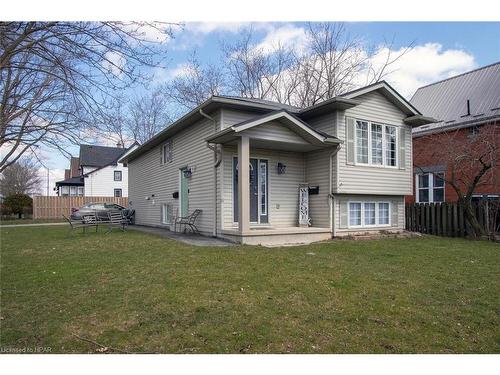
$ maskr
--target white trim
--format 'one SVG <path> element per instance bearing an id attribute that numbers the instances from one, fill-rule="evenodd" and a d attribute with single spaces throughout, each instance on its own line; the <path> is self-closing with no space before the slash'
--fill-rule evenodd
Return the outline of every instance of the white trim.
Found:
<path id="1" fill-rule="evenodd" d="M 416 203 L 439 203 L 446 201 L 445 183 L 446 184 L 444 177 L 446 172 L 442 171 L 443 172 L 424 172 L 415 174 L 415 199 Z M 439 173 L 443 173 L 443 187 L 436 187 L 436 189 L 443 189 L 443 201 L 434 201 L 434 175 Z M 424 175 L 428 175 L 428 184 L 427 188 L 419 188 L 419 177 Z M 420 202 L 419 193 L 420 190 L 428 190 L 428 202 Z"/>
<path id="2" fill-rule="evenodd" d="M 168 215 L 168 205 L 171 205 L 173 211 L 173 203 L 171 202 L 166 202 L 161 204 L 161 223 L 165 225 L 169 225 L 173 224 L 172 219 L 173 218 Z M 167 219 L 169 220 L 165 220 L 166 216 L 168 216 Z"/>
<path id="3" fill-rule="evenodd" d="M 248 129 L 267 122 L 283 117 L 287 118 L 287 119 L 307 133 L 315 138 L 320 141 L 323 142 L 328 138 L 320 135 L 315 131 L 306 126 L 296 119 L 287 113 L 282 111 L 268 116 L 266 116 L 261 118 L 257 120 L 252 121 L 246 124 L 238 126 L 238 124 L 232 125 L 231 129 L 237 133 Z"/>
<path id="4" fill-rule="evenodd" d="M 357 118 L 353 118 L 354 122 L 354 137 L 353 141 L 354 153 L 354 165 L 359 166 L 379 168 L 399 169 L 399 156 L 400 142 L 399 133 L 398 129 L 402 126 L 395 125 L 379 122 L 375 122 L 363 119 Z M 367 123 L 368 139 L 368 163 L 364 163 L 358 162 L 357 145 L 357 121 Z M 372 136 L 371 131 L 372 125 L 378 125 L 382 126 L 382 164 L 372 164 Z M 386 127 L 391 127 L 395 128 L 395 137 L 396 141 L 395 148 L 395 165 L 393 166 L 387 164 L 386 153 L 387 149 L 386 134 Z"/>
<path id="5" fill-rule="evenodd" d="M 347 200 L 347 228 L 382 228 L 391 227 L 392 223 L 391 221 L 392 215 L 392 205 L 390 201 L 384 201 L 368 200 L 364 201 L 354 200 Z M 358 203 L 362 206 L 360 207 L 361 219 L 361 225 L 351 225 L 350 216 L 351 210 L 350 203 Z M 364 224 L 365 222 L 365 204 L 369 203 L 375 204 L 375 225 L 368 225 Z M 379 224 L 379 204 L 384 203 L 388 204 L 388 224 Z"/>

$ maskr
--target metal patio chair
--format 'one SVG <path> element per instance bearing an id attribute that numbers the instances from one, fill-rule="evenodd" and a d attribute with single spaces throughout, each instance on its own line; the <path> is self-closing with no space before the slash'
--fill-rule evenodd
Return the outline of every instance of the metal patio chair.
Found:
<path id="1" fill-rule="evenodd" d="M 125 228 L 128 223 L 128 219 L 124 217 L 122 212 L 120 211 L 109 211 L 108 214 L 108 221 L 105 223 L 108 224 L 108 230 L 105 234 L 109 233 L 116 227 L 120 228 L 123 232 L 125 232 Z"/>
<path id="2" fill-rule="evenodd" d="M 91 227 L 95 227 L 95 231 L 97 232 L 98 228 L 98 222 L 97 218 L 95 214 L 88 214 L 90 215 L 86 215 L 79 219 L 73 219 L 73 218 L 62 215 L 64 219 L 68 222 L 71 228 L 71 230 L 82 228 L 84 234 L 86 232 L 86 228 Z"/>
<path id="3" fill-rule="evenodd" d="M 183 224 L 184 226 L 184 231 L 186 230 L 186 226 L 189 226 L 192 232 L 195 233 L 200 234 L 199 230 L 198 229 L 195 224 L 197 217 L 202 213 L 202 209 L 195 209 L 190 215 L 183 217 L 178 217 L 175 219 L 174 228 L 175 233 L 177 230 L 177 226 L 178 224 L 181 228 Z"/>

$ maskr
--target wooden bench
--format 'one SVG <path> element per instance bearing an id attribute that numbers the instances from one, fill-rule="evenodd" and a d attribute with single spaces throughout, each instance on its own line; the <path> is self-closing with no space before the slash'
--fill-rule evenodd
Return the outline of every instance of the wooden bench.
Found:
<path id="1" fill-rule="evenodd" d="M 99 222 L 95 213 L 93 214 L 87 214 L 78 219 L 68 218 L 67 216 L 63 215 L 64 219 L 68 222 L 71 228 L 71 230 L 82 228 L 84 234 L 86 232 L 86 228 L 91 227 L 95 227 L 95 230 L 97 233 Z"/>

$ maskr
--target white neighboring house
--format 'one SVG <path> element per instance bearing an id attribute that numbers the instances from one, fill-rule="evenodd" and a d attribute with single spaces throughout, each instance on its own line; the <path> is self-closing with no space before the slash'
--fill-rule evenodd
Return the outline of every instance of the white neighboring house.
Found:
<path id="1" fill-rule="evenodd" d="M 118 162 L 120 158 L 124 157 L 137 148 L 139 144 L 135 143 L 128 148 L 87 145 L 80 145 L 80 151 L 79 158 L 73 158 L 72 163 L 76 159 L 78 164 L 77 169 L 71 164 L 71 170 L 68 170 L 69 175 L 67 179 L 57 182 L 56 185 L 59 196 L 76 196 L 74 195 L 93 197 L 91 196 L 128 197 L 128 168 L 127 164 Z"/>
<path id="2" fill-rule="evenodd" d="M 128 197 L 128 168 L 127 164 L 121 163 L 116 160 L 107 165 L 98 168 L 86 166 L 87 167 L 82 167 L 84 182 L 84 196 L 103 196 L 124 197 Z M 137 148 L 137 144 L 135 144 L 126 150 L 119 158 L 124 157 Z"/>

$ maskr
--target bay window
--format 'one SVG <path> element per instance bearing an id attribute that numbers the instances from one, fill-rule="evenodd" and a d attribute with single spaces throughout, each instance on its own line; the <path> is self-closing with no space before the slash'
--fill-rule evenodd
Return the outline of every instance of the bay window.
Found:
<path id="1" fill-rule="evenodd" d="M 349 202 L 349 209 L 348 213 L 349 223 L 349 227 L 369 227 L 386 226 L 390 225 L 390 204 L 387 202 Z"/>
<path id="2" fill-rule="evenodd" d="M 356 150 L 356 164 L 364 164 L 377 166 L 396 167 L 397 163 L 397 127 L 383 124 L 373 123 L 366 121 L 356 120 L 355 144 Z"/>
<path id="3" fill-rule="evenodd" d="M 445 187 L 444 184 L 444 172 L 436 172 L 432 173 L 424 173 L 416 175 L 416 199 L 417 203 L 421 203 L 444 202 L 445 195 L 444 192 Z"/>

